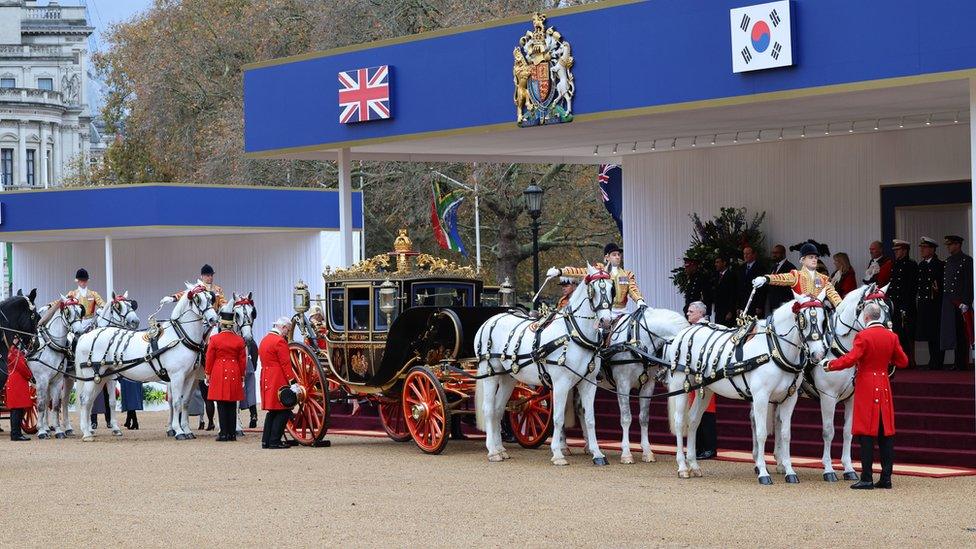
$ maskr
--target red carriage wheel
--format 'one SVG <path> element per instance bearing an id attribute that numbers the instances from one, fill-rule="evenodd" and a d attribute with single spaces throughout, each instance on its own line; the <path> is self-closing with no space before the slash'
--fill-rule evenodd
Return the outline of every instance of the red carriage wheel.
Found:
<path id="1" fill-rule="evenodd" d="M 32 406 L 26 410 L 24 417 L 21 423 L 21 428 L 24 433 L 29 434 L 36 434 L 38 431 L 38 418 L 36 410 L 36 407 Z"/>
<path id="2" fill-rule="evenodd" d="M 411 440 L 411 433 L 407 426 L 401 401 L 385 397 L 378 400 L 380 418 L 384 429 L 391 439 L 398 442 L 405 442 Z"/>
<path id="3" fill-rule="evenodd" d="M 508 416 L 515 438 L 522 447 L 531 449 L 539 447 L 552 435 L 553 429 L 551 392 L 543 387 L 533 387 L 517 384 L 510 398 Z"/>
<path id="4" fill-rule="evenodd" d="M 408 373 L 403 386 L 402 408 L 406 424 L 413 439 L 419 448 L 428 454 L 440 454 L 448 442 L 450 419 L 450 413 L 446 406 L 447 400 L 440 382 L 430 371 L 422 366 L 415 366 Z"/>
<path id="5" fill-rule="evenodd" d="M 330 381 L 315 354 L 308 346 L 298 342 L 289 342 L 289 350 L 293 377 L 300 388 L 298 396 L 298 406 L 287 425 L 289 433 L 301 444 L 309 446 L 321 441 L 325 436 L 327 431 L 330 409 L 329 395 Z"/>

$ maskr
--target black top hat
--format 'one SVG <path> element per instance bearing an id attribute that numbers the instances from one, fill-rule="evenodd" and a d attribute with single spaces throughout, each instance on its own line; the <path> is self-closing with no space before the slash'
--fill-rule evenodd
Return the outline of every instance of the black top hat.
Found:
<path id="1" fill-rule="evenodd" d="M 86 269 L 82 268 L 79 268 L 76 272 L 75 276 L 76 280 L 86 281 L 89 279 L 89 275 Z"/>
<path id="2" fill-rule="evenodd" d="M 828 245 L 819 243 L 812 239 L 808 239 L 807 241 L 791 246 L 789 251 L 798 251 L 801 258 L 808 255 L 825 256 L 830 256 Z"/>
<path id="3" fill-rule="evenodd" d="M 945 238 L 945 243 L 948 244 L 952 243 L 956 243 L 960 244 L 964 242 L 964 240 L 961 236 L 955 235 L 947 235 L 943 238 Z"/>
<path id="4" fill-rule="evenodd" d="M 213 267 L 208 264 L 206 264 L 201 267 L 200 275 L 214 275 L 214 271 Z"/>
<path id="5" fill-rule="evenodd" d="M 623 253 L 623 250 L 615 243 L 610 242 L 604 248 L 604 256 L 611 254 L 609 253 L 618 252 Z"/>
<path id="6" fill-rule="evenodd" d="M 290 386 L 285 385 L 279 388 L 277 392 L 278 399 L 283 406 L 290 408 L 294 407 L 298 402 L 297 395 L 291 390 Z"/>
<path id="7" fill-rule="evenodd" d="M 227 312 L 221 311 L 219 314 L 221 326 L 226 327 L 232 327 L 234 323 L 235 317 L 233 311 Z"/>

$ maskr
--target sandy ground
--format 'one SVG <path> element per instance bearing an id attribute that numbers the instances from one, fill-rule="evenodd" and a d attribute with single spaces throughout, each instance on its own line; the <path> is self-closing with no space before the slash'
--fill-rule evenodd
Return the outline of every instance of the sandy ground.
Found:
<path id="1" fill-rule="evenodd" d="M 0 439 L 1 546 L 61 546 L 98 544 L 129 547 L 190 546 L 321 546 L 336 543 L 373 546 L 770 546 L 823 545 L 973 547 L 976 543 L 976 477 L 939 479 L 895 477 L 895 490 L 851 491 L 845 482 L 826 484 L 813 469 L 800 469 L 800 485 L 786 485 L 778 475 L 774 487 L 759 487 L 748 464 L 704 461 L 705 479 L 678 480 L 672 456 L 659 456 L 658 463 L 593 467 L 585 455 L 573 455 L 570 467 L 551 467 L 548 450 L 509 449 L 514 459 L 500 464 L 488 464 L 480 441 L 452 441 L 442 456 L 425 456 L 411 443 L 397 443 L 384 439 L 332 436 L 332 448 L 294 448 L 279 451 L 261 450 L 256 433 L 236 443 L 215 443 L 212 433 L 201 433 L 196 441 L 177 442 L 164 436 L 165 413 L 141 413 L 141 430 L 116 439 L 102 427 L 94 444 L 74 439 L 11 443 L 5 432 Z"/>

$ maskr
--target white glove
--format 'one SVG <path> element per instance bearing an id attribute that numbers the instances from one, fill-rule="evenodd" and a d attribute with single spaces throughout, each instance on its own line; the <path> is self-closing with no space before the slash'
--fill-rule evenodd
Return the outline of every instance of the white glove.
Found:
<path id="1" fill-rule="evenodd" d="M 968 306 L 964 304 L 960 304 L 959 306 L 959 310 L 963 313 L 966 313 L 969 309 L 969 307 Z"/>
<path id="2" fill-rule="evenodd" d="M 759 288 L 763 286 L 767 283 L 768 279 L 764 276 L 753 278 L 752 285 L 755 288 Z"/>
<path id="3" fill-rule="evenodd" d="M 637 301 L 637 306 L 640 307 L 647 307 L 645 300 L 642 299 Z"/>
<path id="4" fill-rule="evenodd" d="M 562 272 L 560 268 L 552 267 L 547 270 L 546 274 L 547 278 L 553 278 L 561 276 Z"/>
<path id="5" fill-rule="evenodd" d="M 160 306 L 166 305 L 164 304 L 175 302 L 175 298 L 172 296 L 167 296 L 163 298 L 159 301 Z"/>
<path id="6" fill-rule="evenodd" d="M 296 383 L 292 383 L 294 384 L 290 385 L 289 389 L 296 394 L 298 394 L 300 390 L 299 385 Z"/>

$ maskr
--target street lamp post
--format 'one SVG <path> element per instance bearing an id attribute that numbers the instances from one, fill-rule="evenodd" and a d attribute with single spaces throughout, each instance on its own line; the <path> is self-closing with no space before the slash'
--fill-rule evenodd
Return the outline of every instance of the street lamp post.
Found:
<path id="1" fill-rule="evenodd" d="M 533 180 L 523 193 L 524 194 L 529 215 L 532 219 L 533 257 L 533 295 L 539 291 L 540 284 L 539 277 L 539 247 L 538 240 L 540 224 L 539 219 L 542 209 L 542 201 L 544 190 L 539 186 Z"/>

